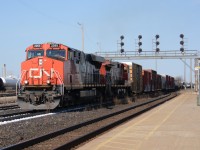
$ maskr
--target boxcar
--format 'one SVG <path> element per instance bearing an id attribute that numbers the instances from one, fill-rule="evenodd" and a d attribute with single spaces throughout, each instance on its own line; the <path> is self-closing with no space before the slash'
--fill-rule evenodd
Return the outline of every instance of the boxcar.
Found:
<path id="1" fill-rule="evenodd" d="M 175 88 L 175 86 L 174 77 L 171 77 L 170 75 L 170 79 L 169 88 L 171 90 Z"/>
<path id="2" fill-rule="evenodd" d="M 150 80 L 151 76 L 151 73 L 149 71 L 143 70 L 142 70 L 143 84 L 143 91 L 146 92 L 150 92 L 151 90 L 151 78 Z"/>
<path id="3" fill-rule="evenodd" d="M 159 74 L 157 74 L 156 85 L 156 90 L 159 90 L 159 92 L 162 88 L 162 84 L 161 75 Z"/>
<path id="4" fill-rule="evenodd" d="M 168 75 L 166 75 L 166 90 L 169 90 L 170 88 L 170 76 Z"/>
<path id="5" fill-rule="evenodd" d="M 166 75 L 161 75 L 161 81 L 162 83 L 161 88 L 164 92 L 166 89 Z"/>
<path id="6" fill-rule="evenodd" d="M 157 72 L 155 70 L 147 69 L 146 71 L 150 73 L 150 91 L 152 92 L 156 91 L 156 85 L 157 87 L 156 83 L 157 77 Z"/>
<path id="7" fill-rule="evenodd" d="M 130 82 L 131 87 L 131 91 L 136 94 L 139 93 L 141 93 L 143 90 L 143 86 L 142 71 L 142 66 L 138 64 L 131 62 L 127 62 L 123 63 L 128 65 L 128 67 L 127 67 L 129 71 L 128 72 L 129 84 Z"/>

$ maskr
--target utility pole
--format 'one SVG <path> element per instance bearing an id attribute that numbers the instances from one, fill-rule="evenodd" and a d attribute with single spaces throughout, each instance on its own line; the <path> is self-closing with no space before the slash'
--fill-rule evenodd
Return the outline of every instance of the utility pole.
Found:
<path id="1" fill-rule="evenodd" d="M 82 38 L 82 51 L 84 51 L 84 25 L 78 22 L 78 25 L 81 26 Z"/>

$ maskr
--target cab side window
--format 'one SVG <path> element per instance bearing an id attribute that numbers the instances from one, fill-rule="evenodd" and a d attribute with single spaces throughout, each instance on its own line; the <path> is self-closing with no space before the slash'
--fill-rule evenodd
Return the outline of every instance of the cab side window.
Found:
<path id="1" fill-rule="evenodd" d="M 68 51 L 68 60 L 74 60 L 74 52 L 72 51 Z"/>

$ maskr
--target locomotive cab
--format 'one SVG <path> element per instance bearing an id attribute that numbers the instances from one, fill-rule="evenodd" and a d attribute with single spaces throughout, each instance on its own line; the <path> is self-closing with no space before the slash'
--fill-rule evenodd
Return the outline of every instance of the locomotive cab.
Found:
<path id="1" fill-rule="evenodd" d="M 35 44 L 31 46 L 26 49 L 26 61 L 22 62 L 21 67 L 21 77 L 20 84 L 17 97 L 19 106 L 23 109 L 53 109 L 59 105 L 61 99 L 64 92 L 63 73 L 64 63 L 67 59 L 68 47 L 60 44 L 50 43 L 45 44 Z"/>

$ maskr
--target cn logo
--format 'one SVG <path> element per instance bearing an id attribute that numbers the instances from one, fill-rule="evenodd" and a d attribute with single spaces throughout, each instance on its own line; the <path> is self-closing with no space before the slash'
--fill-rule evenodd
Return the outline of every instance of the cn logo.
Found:
<path id="1" fill-rule="evenodd" d="M 29 77 L 32 78 L 42 78 L 43 75 L 47 75 L 45 76 L 52 78 L 54 74 L 54 70 L 55 69 L 51 68 L 50 74 L 46 71 L 45 70 L 45 69 L 40 68 L 42 69 L 36 68 L 30 68 L 29 73 Z M 36 72 L 38 72 L 38 75 L 36 76 L 33 74 Z"/>

